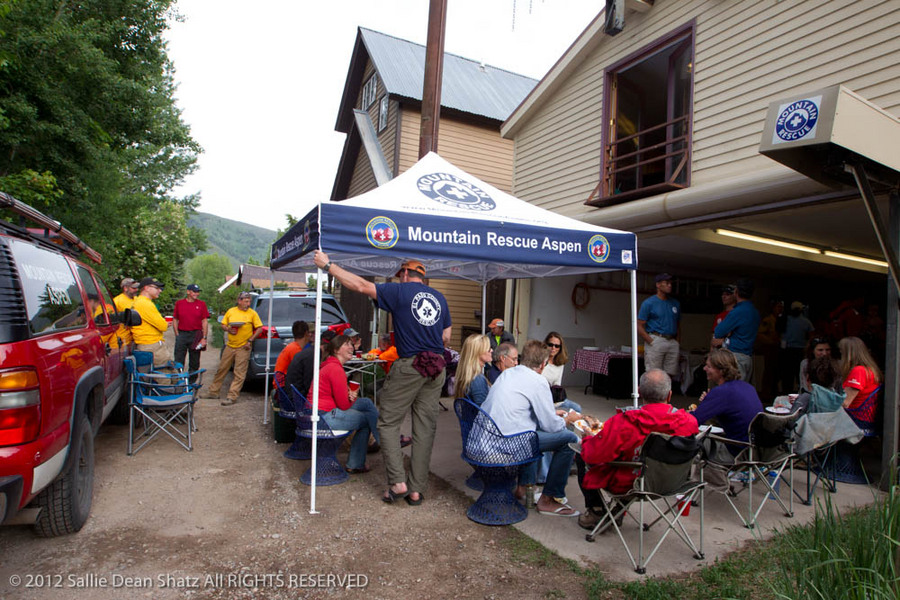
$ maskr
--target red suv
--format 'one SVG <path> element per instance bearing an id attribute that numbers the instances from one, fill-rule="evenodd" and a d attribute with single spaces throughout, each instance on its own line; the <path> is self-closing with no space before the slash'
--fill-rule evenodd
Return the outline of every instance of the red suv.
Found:
<path id="1" fill-rule="evenodd" d="M 102 422 L 111 414 L 122 423 L 127 417 L 123 360 L 130 350 L 120 339 L 122 328 L 140 321 L 133 311 L 118 314 L 108 289 L 82 256 L 99 263 L 101 257 L 58 223 L 0 191 L 0 206 L 42 227 L 36 230 L 0 221 L 0 523 L 34 523 L 37 534 L 47 536 L 77 532 L 87 520 L 92 502 L 94 459 L 94 438 Z"/>

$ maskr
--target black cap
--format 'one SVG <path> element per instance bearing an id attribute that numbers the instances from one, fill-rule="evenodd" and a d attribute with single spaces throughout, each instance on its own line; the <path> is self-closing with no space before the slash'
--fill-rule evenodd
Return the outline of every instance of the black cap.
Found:
<path id="1" fill-rule="evenodd" d="M 661 273 L 657 275 L 656 274 L 655 281 L 657 283 L 668 280 L 672 280 L 673 278 L 670 274 L 666 273 Z"/>
<path id="2" fill-rule="evenodd" d="M 144 277 L 140 282 L 139 286 L 142 290 L 145 287 L 153 285 L 161 289 L 164 289 L 164 284 L 152 277 Z"/>
<path id="3" fill-rule="evenodd" d="M 201 288 L 196 284 L 190 284 L 186 286 L 186 290 L 199 293 L 200 291 L 201 293 Z"/>

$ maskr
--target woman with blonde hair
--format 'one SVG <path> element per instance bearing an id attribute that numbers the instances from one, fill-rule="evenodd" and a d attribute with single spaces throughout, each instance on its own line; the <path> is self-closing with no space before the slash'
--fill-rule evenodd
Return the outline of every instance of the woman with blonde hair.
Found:
<path id="1" fill-rule="evenodd" d="M 861 405 L 882 382 L 882 374 L 876 362 L 862 340 L 857 337 L 844 337 L 837 343 L 841 354 L 841 372 L 843 379 L 843 387 L 846 397 L 843 403 L 844 408 L 854 409 Z"/>
<path id="2" fill-rule="evenodd" d="M 456 371 L 455 395 L 460 398 L 467 398 L 479 406 L 485 401 L 490 385 L 483 373 L 485 365 L 490 362 L 492 357 L 489 337 L 486 335 L 472 334 L 463 343 Z"/>

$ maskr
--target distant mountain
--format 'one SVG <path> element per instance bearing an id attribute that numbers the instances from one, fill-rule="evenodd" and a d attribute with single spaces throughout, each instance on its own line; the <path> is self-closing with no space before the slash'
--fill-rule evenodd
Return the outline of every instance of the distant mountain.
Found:
<path id="1" fill-rule="evenodd" d="M 271 246 L 276 237 L 276 231 L 263 228 L 220 217 L 207 213 L 198 212 L 189 217 L 189 225 L 199 228 L 205 232 L 209 243 L 209 249 L 204 253 L 217 253 L 228 257 L 235 268 L 242 263 L 247 263 L 250 257 L 262 264 L 268 258 Z"/>

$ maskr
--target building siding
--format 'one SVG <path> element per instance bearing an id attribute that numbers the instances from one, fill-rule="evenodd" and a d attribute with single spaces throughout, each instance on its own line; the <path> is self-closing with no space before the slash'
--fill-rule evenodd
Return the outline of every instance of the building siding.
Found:
<path id="1" fill-rule="evenodd" d="M 900 113 L 900 4 L 896 1 L 723 2 L 716 0 L 658 0 L 648 13 L 628 12 L 625 30 L 614 38 L 602 35 L 544 99 L 515 127 L 515 194 L 539 206 L 572 216 L 585 211 L 584 203 L 600 180 L 603 99 L 604 69 L 693 20 L 695 25 L 692 168 L 691 185 L 696 186 L 739 172 L 770 168 L 775 164 L 757 152 L 768 102 L 799 91 L 816 89 L 840 83 L 893 114 Z"/>

